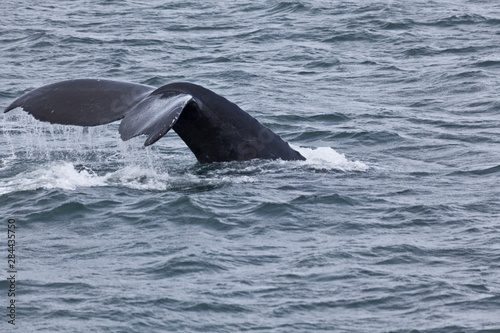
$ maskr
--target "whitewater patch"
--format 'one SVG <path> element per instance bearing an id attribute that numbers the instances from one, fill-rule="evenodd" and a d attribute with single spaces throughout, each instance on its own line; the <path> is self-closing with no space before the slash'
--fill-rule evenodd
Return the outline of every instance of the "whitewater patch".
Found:
<path id="1" fill-rule="evenodd" d="M 259 160 L 249 161 L 246 165 L 232 162 L 222 167 L 218 167 L 202 175 L 181 170 L 177 170 L 170 173 L 164 168 L 156 168 L 154 163 L 140 165 L 127 163 L 116 170 L 110 171 L 96 171 L 92 168 L 71 162 L 60 160 L 42 163 L 33 170 L 22 171 L 12 177 L 0 179 L 0 195 L 20 191 L 29 191 L 41 189 L 59 189 L 72 191 L 83 187 L 102 187 L 109 186 L 124 187 L 137 190 L 156 191 L 165 191 L 170 189 L 187 188 L 200 185 L 223 186 L 232 184 L 251 183 L 258 182 L 257 174 L 272 173 L 280 169 L 285 165 L 287 169 L 298 169 L 329 170 L 345 172 L 361 172 L 370 169 L 367 165 L 360 161 L 351 161 L 342 154 L 329 147 L 312 148 L 292 147 L 306 157 L 307 161 L 265 161 Z M 8 161 L 4 159 L 2 169 L 7 169 Z"/>
<path id="2" fill-rule="evenodd" d="M 127 165 L 115 171 L 99 174 L 88 167 L 75 166 L 73 162 L 55 161 L 40 165 L 36 170 L 22 172 L 7 180 L 3 178 L 0 183 L 0 195 L 20 191 L 28 191 L 42 189 L 48 189 L 77 190 L 78 188 L 111 186 L 124 187 L 136 190 L 159 191 L 165 191 L 171 188 L 181 188 L 206 184 L 211 185 L 223 185 L 255 182 L 256 178 L 245 175 L 210 175 L 206 177 L 201 177 L 193 174 L 171 175 L 166 171 L 160 171 L 153 168 L 136 165 Z"/>
<path id="3" fill-rule="evenodd" d="M 134 189 L 145 190 L 165 190 L 168 186 L 168 173 L 161 174 L 154 170 L 137 166 L 127 166 L 116 171 L 100 175 L 88 168 L 76 168 L 74 164 L 70 162 L 61 161 L 46 163 L 35 170 L 20 173 L 11 179 L 0 184 L 0 194 L 10 193 L 16 191 L 25 191 L 41 189 L 52 189 L 75 190 L 82 187 L 117 186 L 122 186 Z"/>
<path id="4" fill-rule="evenodd" d="M 328 147 L 308 148 L 292 146 L 292 148 L 300 152 L 307 160 L 300 163 L 314 169 L 325 170 L 336 170 L 346 172 L 361 172 L 369 170 L 369 166 L 362 162 L 357 160 L 353 161 L 347 159 L 345 155 L 336 151 L 332 148 Z"/>

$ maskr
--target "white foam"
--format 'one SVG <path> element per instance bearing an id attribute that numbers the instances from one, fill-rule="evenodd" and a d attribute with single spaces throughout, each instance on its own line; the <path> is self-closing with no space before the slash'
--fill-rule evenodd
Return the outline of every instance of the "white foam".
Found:
<path id="1" fill-rule="evenodd" d="M 258 181 L 257 178 L 243 175 L 244 176 L 224 176 L 218 179 L 216 179 L 212 180 L 212 183 L 236 184 L 254 183 Z"/>
<path id="2" fill-rule="evenodd" d="M 0 194 L 8 193 L 14 191 L 35 190 L 41 188 L 49 189 L 58 188 L 62 189 L 73 190 L 81 186 L 103 186 L 105 183 L 102 178 L 87 170 L 76 171 L 72 163 L 66 162 L 61 162 L 57 163 L 53 162 L 35 170 L 18 174 L 13 178 L 6 182 L 0 185 Z"/>
<path id="3" fill-rule="evenodd" d="M 22 172 L 8 180 L 4 179 L 0 185 L 0 194 L 21 191 L 43 189 L 55 189 L 74 190 L 84 187 L 119 186 L 139 190 L 148 190 L 165 191 L 172 187 L 180 186 L 178 177 L 171 177 L 167 171 L 160 171 L 151 166 L 137 165 L 126 165 L 115 171 L 99 174 L 89 168 L 75 167 L 74 163 L 63 161 L 53 161 L 38 166 L 36 170 Z M 318 170 L 335 170 L 348 172 L 365 171 L 370 168 L 362 161 L 350 161 L 345 156 L 328 147 L 322 147 L 314 149 L 295 147 L 307 160 L 306 161 L 294 162 L 277 161 L 271 163 L 285 164 L 294 163 L 296 168 L 304 168 L 304 166 Z M 249 168 L 254 168 L 253 172 L 266 173 L 260 167 L 253 164 L 242 170 L 244 174 L 229 174 L 223 172 L 207 177 L 201 177 L 184 173 L 181 177 L 184 185 L 194 185 L 206 183 L 211 184 L 228 184 L 253 183 L 259 180 L 254 176 L 248 176 Z"/>
<path id="4" fill-rule="evenodd" d="M 134 189 L 147 190 L 165 190 L 168 186 L 168 173 L 159 173 L 154 170 L 137 166 L 127 166 L 116 171 L 100 175 L 89 169 L 78 170 L 73 163 L 62 161 L 57 161 L 45 164 L 32 171 L 22 172 L 6 182 L 0 184 L 0 194 L 9 193 L 15 191 L 21 191 L 43 189 L 54 189 L 75 190 L 82 187 L 114 186 L 122 186 Z"/>
<path id="5" fill-rule="evenodd" d="M 110 173 L 105 176 L 107 185 L 117 185 L 139 190 L 152 190 L 163 191 L 168 189 L 170 180 L 168 173 L 159 172 L 151 168 L 146 168 L 139 166 L 125 166 L 125 167 L 114 172 Z"/>
<path id="6" fill-rule="evenodd" d="M 301 153 L 307 160 L 300 163 L 316 169 L 325 170 L 336 170 L 348 172 L 365 171 L 370 168 L 364 163 L 360 161 L 351 161 L 346 158 L 344 154 L 340 153 L 329 147 L 319 147 L 314 149 L 294 146 L 293 148 Z"/>
<path id="7" fill-rule="evenodd" d="M 242 164 L 230 164 L 204 174 L 187 172 L 183 166 L 195 162 L 192 157 L 186 158 L 179 162 L 177 154 L 174 161 L 165 155 L 164 149 L 143 148 L 140 144 L 143 138 L 123 142 L 111 134 L 117 131 L 104 126 L 102 129 L 70 127 L 41 123 L 23 114 L 4 120 L 2 124 L 2 135 L 6 148 L 0 162 L 0 170 L 11 173 L 14 169 L 22 168 L 13 177 L 0 177 L 0 194 L 41 189 L 53 189 L 74 190 L 87 187 L 113 186 L 141 190 L 165 191 L 174 188 L 183 188 L 201 185 L 222 185 L 252 183 L 259 182 L 258 174 L 278 172 L 284 168 L 289 169 L 330 170 L 348 172 L 366 171 L 370 168 L 363 162 L 350 160 L 330 147 L 310 148 L 293 147 L 308 159 L 304 161 L 267 161 L 257 160 Z M 20 165 L 24 160 L 30 165 L 28 169 Z M 171 175 L 161 166 L 166 163 Z M 21 121 L 16 121 L 17 117 L 22 117 Z"/>

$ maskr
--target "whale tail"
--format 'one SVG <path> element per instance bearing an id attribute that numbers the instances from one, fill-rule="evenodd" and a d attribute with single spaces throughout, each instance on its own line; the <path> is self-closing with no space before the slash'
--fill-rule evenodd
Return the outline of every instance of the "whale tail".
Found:
<path id="1" fill-rule="evenodd" d="M 168 84 L 157 89 L 151 86 L 107 80 L 91 79 L 77 79 L 50 84 L 24 94 L 9 105 L 4 112 L 20 107 L 40 121 L 67 125 L 94 126 L 105 124 L 122 119 L 119 128 L 120 137 L 124 140 L 143 134 L 148 135 L 144 145 L 151 145 L 173 128 L 201 163 L 250 160 L 255 158 L 293 160 L 306 160 L 303 156 L 292 148 L 277 135 L 240 108 L 221 96 L 201 86 L 189 83 L 176 83 Z"/>

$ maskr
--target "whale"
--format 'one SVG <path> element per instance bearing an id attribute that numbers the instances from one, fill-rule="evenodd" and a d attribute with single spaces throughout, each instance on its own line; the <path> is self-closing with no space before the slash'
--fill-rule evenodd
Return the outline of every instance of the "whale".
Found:
<path id="1" fill-rule="evenodd" d="M 200 163 L 243 161 L 258 159 L 306 160 L 305 158 L 278 135 L 235 104 L 207 88 L 189 82 L 176 82 L 167 84 L 158 88 L 141 84 L 101 79 L 73 79 L 49 84 L 30 91 L 13 101 L 3 112 L 7 112 L 20 107 L 38 120 L 56 124 L 84 126 L 96 126 L 106 124 L 120 120 L 118 131 L 122 140 L 127 140 L 140 135 L 146 135 L 145 146 L 149 146 L 157 141 L 172 129 L 185 143 Z"/>

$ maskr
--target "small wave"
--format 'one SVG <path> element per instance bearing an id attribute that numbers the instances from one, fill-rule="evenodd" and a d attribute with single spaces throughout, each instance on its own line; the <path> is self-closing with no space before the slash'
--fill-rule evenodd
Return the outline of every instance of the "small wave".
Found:
<path id="1" fill-rule="evenodd" d="M 500 67 L 500 61 L 496 60 L 484 60 L 486 61 L 482 61 L 474 63 L 473 66 L 478 67 Z"/>
<path id="2" fill-rule="evenodd" d="M 492 174 L 500 172 L 500 165 L 492 167 L 483 169 L 479 169 L 464 171 L 456 171 L 449 174 L 451 175 L 473 175 L 480 176 Z"/>
<path id="3" fill-rule="evenodd" d="M 415 23 L 413 20 L 409 19 L 405 19 L 405 20 L 398 22 L 388 22 L 382 21 L 380 24 L 381 28 L 385 30 L 406 30 L 411 28 Z"/>
<path id="4" fill-rule="evenodd" d="M 356 200 L 350 197 L 337 194 L 329 194 L 324 196 L 310 195 L 302 195 L 292 200 L 293 205 L 298 204 L 302 205 L 311 204 L 316 206 L 319 204 L 323 204 L 332 205 L 330 204 L 342 205 L 353 206 L 357 204 Z"/>
<path id="5" fill-rule="evenodd" d="M 280 115 L 272 117 L 275 120 L 280 123 L 287 123 L 308 122 L 313 123 L 322 122 L 327 123 L 325 124 L 344 122 L 352 119 L 350 117 L 342 113 L 338 112 L 333 112 L 331 113 L 319 114 L 315 114 L 307 116 L 293 114 L 287 115 Z"/>
<path id="6" fill-rule="evenodd" d="M 285 1 L 281 1 L 275 5 L 271 8 L 270 9 L 270 13 L 272 14 L 293 13 L 302 11 L 307 10 L 306 6 L 299 2 L 300 3 Z"/>
<path id="7" fill-rule="evenodd" d="M 433 55 L 438 51 L 433 48 L 426 46 L 416 46 L 404 51 L 404 55 L 405 55 L 409 57 L 428 56 Z"/>
<path id="8" fill-rule="evenodd" d="M 367 31 L 343 31 L 337 33 L 334 35 L 323 40 L 324 43 L 351 42 L 356 41 L 372 41 L 380 39 L 381 35 L 373 32 Z"/>
<path id="9" fill-rule="evenodd" d="M 480 15 L 474 14 L 465 14 L 463 15 L 455 15 L 430 23 L 430 25 L 449 27 L 460 25 L 476 24 L 478 23 L 487 22 L 488 20 L 484 17 Z"/>

